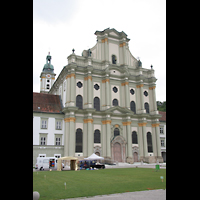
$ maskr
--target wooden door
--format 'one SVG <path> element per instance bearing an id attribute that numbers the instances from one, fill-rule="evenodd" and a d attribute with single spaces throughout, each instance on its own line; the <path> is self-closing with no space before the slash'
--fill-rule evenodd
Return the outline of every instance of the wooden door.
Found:
<path id="1" fill-rule="evenodd" d="M 122 156 L 121 149 L 121 145 L 119 143 L 115 143 L 113 148 L 114 152 L 114 160 L 120 162 L 122 162 Z"/>

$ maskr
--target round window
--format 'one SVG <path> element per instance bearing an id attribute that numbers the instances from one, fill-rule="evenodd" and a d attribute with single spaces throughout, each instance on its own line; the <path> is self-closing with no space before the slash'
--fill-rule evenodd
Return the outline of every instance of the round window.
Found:
<path id="1" fill-rule="evenodd" d="M 99 89 L 99 85 L 97 84 L 95 84 L 94 87 L 97 91 Z"/>
<path id="2" fill-rule="evenodd" d="M 145 96 L 148 96 L 148 92 L 146 90 L 144 93 Z"/>
<path id="3" fill-rule="evenodd" d="M 81 88 L 83 84 L 79 81 L 77 84 L 78 87 Z"/>
<path id="4" fill-rule="evenodd" d="M 136 92 L 132 89 L 131 88 L 130 92 L 132 95 Z"/>
<path id="5" fill-rule="evenodd" d="M 116 94 L 118 91 L 117 87 L 113 87 L 113 90 Z"/>

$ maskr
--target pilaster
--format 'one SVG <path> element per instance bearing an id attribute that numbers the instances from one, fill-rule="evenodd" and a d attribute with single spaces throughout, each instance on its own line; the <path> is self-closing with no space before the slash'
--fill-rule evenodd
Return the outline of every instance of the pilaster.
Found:
<path id="1" fill-rule="evenodd" d="M 142 83 L 138 85 L 135 86 L 137 87 L 139 91 L 139 95 L 140 107 L 138 111 L 136 112 L 139 114 L 146 113 L 146 110 L 144 108 L 144 103 L 143 88 L 144 84 Z"/>
<path id="2" fill-rule="evenodd" d="M 111 99 L 110 95 L 111 97 L 110 86 L 110 81 L 108 73 L 106 76 L 106 79 L 102 80 L 102 84 L 103 83 L 107 84 L 105 86 L 106 95 L 105 93 L 106 97 L 106 105 L 105 105 L 107 110 L 108 109 L 109 109 L 111 105 L 111 100 L 109 99 Z"/>
<path id="3" fill-rule="evenodd" d="M 69 156 L 69 122 L 68 118 L 66 118 L 64 119 L 65 123 L 65 127 L 64 138 L 64 156 Z"/>
<path id="4" fill-rule="evenodd" d="M 88 118 L 83 120 L 85 125 L 86 123 L 87 125 L 87 133 L 86 131 L 87 137 L 87 153 L 89 157 L 93 152 L 94 141 L 94 137 L 92 125 L 93 123 L 92 114 L 90 113 L 88 113 Z"/>
<path id="5" fill-rule="evenodd" d="M 157 161 L 162 162 L 163 162 L 163 159 L 161 155 L 161 151 L 160 136 L 159 127 L 159 123 L 154 123 L 156 124 L 152 124 L 152 129 L 154 129 L 156 141 L 155 146 L 156 144 L 157 150 L 157 156 L 156 154 L 157 158 Z"/>
<path id="6" fill-rule="evenodd" d="M 124 88 L 125 90 L 125 107 L 129 109 L 130 109 L 130 99 L 129 86 L 128 77 L 126 77 L 125 80 L 125 82 L 121 83 L 121 87 L 122 86 L 126 87 Z"/>
<path id="7" fill-rule="evenodd" d="M 103 120 L 102 123 L 104 125 L 106 125 L 106 160 L 110 160 L 111 158 L 111 144 L 110 140 L 111 136 L 111 124 L 110 115 L 107 115 L 106 120 Z"/>
<path id="8" fill-rule="evenodd" d="M 147 144 L 146 129 L 146 125 L 147 123 L 145 122 L 141 122 L 143 123 L 138 123 L 139 127 L 139 134 L 142 134 L 139 137 L 139 143 L 140 143 L 139 145 L 141 145 L 142 142 L 142 146 L 140 146 L 139 146 L 140 150 L 140 160 L 147 161 L 148 161 L 148 157 Z"/>
<path id="9" fill-rule="evenodd" d="M 152 96 L 152 105 L 153 109 L 152 109 L 155 114 L 158 114 L 158 112 L 155 113 L 155 111 L 157 111 L 156 97 L 156 93 L 155 90 L 156 86 L 155 85 L 150 87 L 149 88 L 150 92 L 151 90 Z"/>
<path id="10" fill-rule="evenodd" d="M 126 122 L 122 122 L 124 127 L 125 126 L 126 126 L 127 140 L 127 145 L 128 143 L 127 150 L 127 155 L 126 162 L 133 164 L 134 162 L 132 152 L 132 141 L 131 132 L 131 128 L 130 124 L 131 126 L 131 121 L 129 120 Z"/>
<path id="11" fill-rule="evenodd" d="M 65 140 L 66 138 L 66 142 L 68 139 L 68 155 L 70 156 L 74 156 L 75 154 L 75 124 L 76 118 L 74 116 L 74 112 L 71 112 L 70 115 L 70 117 L 64 119 L 65 122 L 69 124 L 65 125 L 67 126 L 66 135 Z M 67 155 L 67 147 L 65 147 L 65 152 Z M 67 132 L 68 131 L 70 132 Z"/>
<path id="12" fill-rule="evenodd" d="M 93 100 L 92 95 L 92 76 L 91 71 L 89 71 L 87 77 L 84 78 L 84 81 L 87 82 L 87 102 L 85 104 L 85 108 L 93 108 L 92 105 Z"/>

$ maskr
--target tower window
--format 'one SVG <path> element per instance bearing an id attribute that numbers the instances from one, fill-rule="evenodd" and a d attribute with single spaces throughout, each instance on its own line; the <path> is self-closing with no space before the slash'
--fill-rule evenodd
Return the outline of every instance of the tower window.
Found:
<path id="1" fill-rule="evenodd" d="M 113 103 L 112 101 L 113 106 L 118 106 L 118 100 L 117 99 L 113 99 Z"/>
<path id="2" fill-rule="evenodd" d="M 50 82 L 48 78 L 47 82 Z"/>

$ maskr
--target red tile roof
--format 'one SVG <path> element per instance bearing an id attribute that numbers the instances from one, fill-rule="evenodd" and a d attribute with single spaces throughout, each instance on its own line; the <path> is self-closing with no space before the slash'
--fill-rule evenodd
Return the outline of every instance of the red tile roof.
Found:
<path id="1" fill-rule="evenodd" d="M 162 116 L 159 120 L 160 121 L 165 121 L 166 123 L 166 112 L 160 111 L 159 110 L 159 114 L 163 115 Z"/>
<path id="2" fill-rule="evenodd" d="M 54 113 L 62 113 L 62 105 L 61 100 L 59 95 L 48 94 L 42 93 L 37 93 L 33 92 L 33 112 L 37 112 Z"/>

